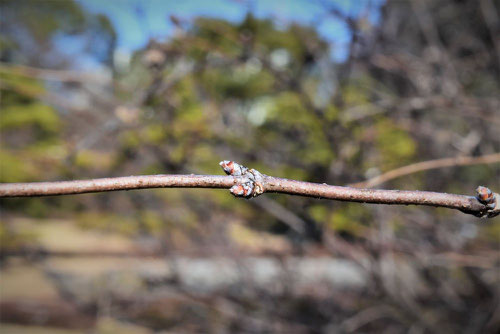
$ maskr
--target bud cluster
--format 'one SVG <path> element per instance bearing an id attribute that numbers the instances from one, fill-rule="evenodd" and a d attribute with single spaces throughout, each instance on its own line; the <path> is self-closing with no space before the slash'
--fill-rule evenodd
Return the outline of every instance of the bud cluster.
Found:
<path id="1" fill-rule="evenodd" d="M 233 161 L 224 160 L 220 162 L 220 165 L 223 169 L 226 174 L 233 176 L 239 176 L 244 177 L 243 181 L 237 184 L 230 188 L 230 192 L 237 197 L 242 197 L 249 198 L 257 196 L 264 192 L 261 182 L 263 175 L 259 172 L 253 169 L 248 169 L 248 168 Z"/>

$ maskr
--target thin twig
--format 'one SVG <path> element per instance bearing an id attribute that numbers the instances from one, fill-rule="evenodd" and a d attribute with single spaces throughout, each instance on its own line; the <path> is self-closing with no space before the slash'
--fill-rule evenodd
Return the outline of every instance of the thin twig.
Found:
<path id="1" fill-rule="evenodd" d="M 485 210 L 484 205 L 479 202 L 475 197 L 462 195 L 422 191 L 383 190 L 375 189 L 363 189 L 348 187 L 335 186 L 324 184 L 318 184 L 278 178 L 271 177 L 267 177 L 264 188 L 266 192 L 273 192 L 336 200 L 344 201 L 379 204 L 414 205 L 422 205 L 457 209 L 466 213 L 477 214 Z"/>
<path id="2" fill-rule="evenodd" d="M 423 191 L 382 190 L 374 189 L 363 189 L 305 182 L 274 177 L 265 175 L 231 161 L 222 161 L 221 165 L 229 176 L 204 175 L 153 175 L 52 182 L 18 183 L 8 183 L 0 184 L 0 197 L 27 197 L 76 194 L 109 191 L 156 188 L 230 188 L 231 193 L 236 196 L 249 198 L 257 196 L 265 192 L 279 193 L 343 201 L 379 204 L 412 205 L 422 205 L 455 209 L 481 217 L 492 217 L 500 213 L 498 202 L 499 195 L 483 187 L 478 187 L 478 197 Z"/>
<path id="3" fill-rule="evenodd" d="M 237 178 L 228 176 L 204 175 L 153 175 L 135 176 L 81 180 L 68 181 L 46 182 L 20 183 L 6 183 L 0 184 L 0 197 L 30 197 L 77 194 L 124 190 L 156 188 L 229 188 L 237 183 Z"/>
<path id="4" fill-rule="evenodd" d="M 361 188 L 371 188 L 397 178 L 411 174 L 427 170 L 449 167 L 460 166 L 483 164 L 491 164 L 500 162 L 500 152 L 488 155 L 473 157 L 465 156 L 461 157 L 447 158 L 425 161 L 412 164 L 395 169 L 365 181 L 357 183 L 351 184 L 349 186 Z"/>

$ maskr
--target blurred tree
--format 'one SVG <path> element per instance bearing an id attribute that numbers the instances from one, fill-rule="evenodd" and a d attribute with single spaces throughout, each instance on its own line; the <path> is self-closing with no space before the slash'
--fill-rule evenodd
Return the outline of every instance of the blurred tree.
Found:
<path id="1" fill-rule="evenodd" d="M 249 13 L 241 23 L 203 17 L 186 24 L 177 23 L 175 35 L 165 41 L 152 40 L 132 56 L 130 67 L 116 73 L 113 83 L 93 94 L 88 84 L 71 82 L 47 85 L 39 79 L 23 76 L 16 67 L 1 67 L 1 181 L 45 180 L 150 173 L 221 173 L 218 160 L 234 159 L 268 174 L 302 180 L 343 184 L 361 180 L 412 162 L 461 155 L 478 155 L 498 152 L 499 69 L 495 27 L 485 8 L 499 9 L 494 1 L 388 1 L 383 7 L 380 23 L 369 25 L 362 14 L 358 17 L 342 14 L 331 1 L 322 3 L 329 18 L 344 21 L 351 31 L 350 57 L 344 64 L 335 64 L 330 57 L 330 46 L 314 28 L 294 24 L 277 28 L 272 20 L 258 19 Z M 495 309 L 499 294 L 493 265 L 499 239 L 498 224 L 473 224 L 469 217 L 435 209 L 389 208 L 271 195 L 247 202 L 234 200 L 226 191 L 155 190 L 83 196 L 75 199 L 41 199 L 36 202 L 1 201 L 6 212 L 24 215 L 68 215 L 82 227 L 126 235 L 142 242 L 141 246 L 156 254 L 236 255 L 242 244 L 255 244 L 254 240 L 272 240 L 254 233 L 285 235 L 292 247 L 272 247 L 260 244 L 255 252 L 306 255 L 326 254 L 347 259 L 364 270 L 369 283 L 359 291 L 339 291 L 315 286 L 305 293 L 281 281 L 282 295 L 237 287 L 220 293 L 241 311 L 222 316 L 228 328 L 255 328 L 255 323 L 245 317 L 249 314 L 260 320 L 262 330 L 308 328 L 319 332 L 364 330 L 374 332 L 384 331 L 458 332 L 468 325 L 471 333 L 492 330 L 499 324 Z M 84 13 L 77 2 L 43 2 L 43 6 L 30 6 L 30 2 L 3 1 L 2 8 L 1 60 L 35 66 L 64 68 L 72 63 L 58 47 L 57 39 L 70 36 L 84 39 L 85 50 L 110 67 L 115 36 L 108 20 Z M 479 166 L 430 171 L 393 180 L 386 187 L 467 193 L 480 183 L 494 184 L 500 178 L 498 166 Z M 122 310 L 121 316 L 155 329 L 171 325 L 162 299 L 132 315 Z M 81 93 L 89 102 L 76 109 L 59 102 L 69 91 Z M 146 277 L 144 285 L 176 286 L 178 277 L 160 283 Z M 125 310 L 136 302 L 116 297 Z M 100 300 L 91 300 L 87 309 L 98 309 Z M 203 300 L 204 305 L 218 307 L 218 300 Z M 3 228 L 0 237 L 7 240 L 13 233 Z M 22 241 L 9 243 L 13 247 L 25 247 L 26 236 Z M 235 229 L 245 223 L 252 229 Z M 39 14 L 45 19 L 32 20 Z"/>
<path id="2" fill-rule="evenodd" d="M 83 10 L 78 2 L 70 1 L 7 1 L 0 1 L 0 62 L 0 112 L 0 181 L 5 182 L 47 180 L 60 178 L 64 171 L 64 158 L 67 152 L 65 137 L 67 116 L 64 120 L 60 115 L 71 109 L 65 95 L 70 95 L 72 89 L 80 89 L 79 84 L 75 87 L 73 82 L 62 83 L 46 82 L 40 79 L 38 73 L 50 78 L 53 73 L 45 69 L 68 69 L 79 67 L 79 62 L 87 56 L 108 66 L 112 66 L 116 35 L 107 17 L 100 15 L 91 15 Z M 31 200 L 24 205 L 14 202 L 14 206 L 28 213 L 39 214 L 46 211 L 43 201 Z M 64 49 L 64 45 L 77 45 L 77 55 Z M 31 67 L 17 66 L 13 67 L 7 64 L 26 65 Z M 43 68 L 40 72 L 37 67 Z"/>
<path id="3" fill-rule="evenodd" d="M 64 1 L 48 1 L 26 0 L 21 1 L 9 0 L 1 0 L 0 5 L 0 13 L 1 17 L 0 30 L 2 34 L 0 48 L 0 61 L 22 64 L 28 64 L 32 66 L 50 68 L 64 68 L 69 65 L 75 65 L 74 60 L 66 56 L 68 50 L 64 50 L 63 45 L 77 46 L 78 52 L 77 62 L 85 53 L 112 67 L 113 53 L 116 43 L 116 34 L 108 18 L 102 15 L 91 15 L 83 10 L 79 3 L 72 0 Z"/>

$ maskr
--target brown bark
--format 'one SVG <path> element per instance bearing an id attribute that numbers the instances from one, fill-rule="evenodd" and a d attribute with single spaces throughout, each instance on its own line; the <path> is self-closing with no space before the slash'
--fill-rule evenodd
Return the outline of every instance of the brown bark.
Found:
<path id="1" fill-rule="evenodd" d="M 480 217 L 492 217 L 497 215 L 500 211 L 497 199 L 498 195 L 488 190 L 491 195 L 487 203 L 479 197 L 434 192 L 372 189 L 363 189 L 305 182 L 268 176 L 234 163 L 234 165 L 241 168 L 235 173 L 230 169 L 225 168 L 226 173 L 231 174 L 227 176 L 205 175 L 152 175 L 53 182 L 17 183 L 8 183 L 0 184 L 0 197 L 23 197 L 63 195 L 123 190 L 158 188 L 229 188 L 235 196 L 248 198 L 257 196 L 264 192 L 269 192 L 312 197 L 335 200 L 366 203 L 381 204 L 410 205 L 422 205 L 455 209 Z M 226 160 L 220 164 L 224 167 L 223 163 L 233 163 Z M 239 191 L 244 186 L 246 191 Z"/>

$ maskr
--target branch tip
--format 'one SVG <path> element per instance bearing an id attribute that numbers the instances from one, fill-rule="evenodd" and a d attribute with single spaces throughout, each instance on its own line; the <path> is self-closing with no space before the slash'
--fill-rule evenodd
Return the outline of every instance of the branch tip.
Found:
<path id="1" fill-rule="evenodd" d="M 479 213 L 478 216 L 492 218 L 500 214 L 500 194 L 495 193 L 488 188 L 483 186 L 478 186 L 476 189 L 476 198 L 481 204 L 485 205 L 485 210 Z"/>

